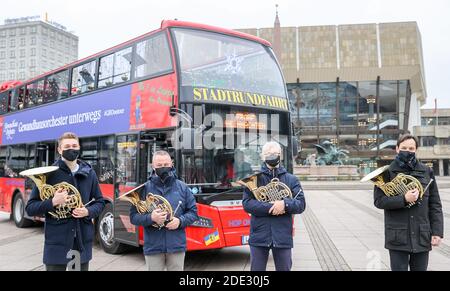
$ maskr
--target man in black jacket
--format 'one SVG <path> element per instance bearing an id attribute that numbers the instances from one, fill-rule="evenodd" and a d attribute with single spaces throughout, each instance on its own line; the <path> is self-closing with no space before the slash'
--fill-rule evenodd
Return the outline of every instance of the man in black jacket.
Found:
<path id="1" fill-rule="evenodd" d="M 418 141 L 415 136 L 407 134 L 400 137 L 397 143 L 397 156 L 385 173 L 386 183 L 392 180 L 400 173 L 413 176 L 421 183 L 425 192 L 420 200 L 418 189 L 410 190 L 404 195 L 393 196 L 389 197 L 377 186 L 374 190 L 374 203 L 377 208 L 385 210 L 385 248 L 389 250 L 392 271 L 408 271 L 408 264 L 411 271 L 426 271 L 428 266 L 429 251 L 431 251 L 433 246 L 439 246 L 443 237 L 443 212 L 438 189 L 433 172 L 431 169 L 417 160 L 415 154 L 418 147 Z M 409 204 L 415 202 L 410 208 Z"/>
<path id="2" fill-rule="evenodd" d="M 74 133 L 65 133 L 58 139 L 58 152 L 62 157 L 53 164 L 59 167 L 59 169 L 48 174 L 46 184 L 53 185 L 64 181 L 76 187 L 80 193 L 84 207 L 74 209 L 70 218 L 56 219 L 48 213 L 55 211 L 55 207 L 63 204 L 69 199 L 67 191 L 57 190 L 52 199 L 44 200 L 40 199 L 38 187 L 34 186 L 26 207 L 27 213 L 31 216 L 38 216 L 45 215 L 45 239 L 43 259 L 47 271 L 65 271 L 71 258 L 70 251 L 78 251 L 80 254 L 79 260 L 81 271 L 88 271 L 89 262 L 92 258 L 92 244 L 94 236 L 94 226 L 92 220 L 100 215 L 104 207 L 104 202 L 96 174 L 89 164 L 83 161 L 77 159 L 79 155 L 80 151 L 79 139 Z M 74 267 L 77 267 L 77 262 L 75 262 Z M 93 201 L 88 206 L 89 201 Z M 78 259 L 76 255 L 74 259 Z"/>

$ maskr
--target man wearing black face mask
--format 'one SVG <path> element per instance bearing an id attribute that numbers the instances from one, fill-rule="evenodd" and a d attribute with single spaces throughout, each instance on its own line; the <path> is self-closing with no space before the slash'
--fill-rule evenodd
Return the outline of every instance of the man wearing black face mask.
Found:
<path id="1" fill-rule="evenodd" d="M 89 266 L 89 262 L 92 258 L 92 245 L 94 234 L 94 230 L 93 219 L 99 216 L 104 207 L 104 202 L 96 174 L 89 164 L 78 159 L 80 152 L 79 138 L 73 133 L 65 133 L 58 139 L 58 152 L 62 157 L 53 164 L 59 167 L 59 169 L 47 175 L 46 183 L 52 185 L 62 182 L 66 182 L 76 187 L 80 193 L 84 207 L 74 209 L 70 217 L 58 220 L 47 213 L 54 211 L 54 207 L 65 203 L 69 199 L 67 191 L 61 189 L 57 190 L 53 198 L 42 201 L 39 195 L 39 191 L 36 186 L 33 189 L 27 204 L 26 209 L 28 215 L 33 216 L 45 215 L 45 235 L 44 256 L 43 261 L 46 266 L 46 271 L 62 271 L 66 270 L 69 260 L 67 257 L 70 250 L 78 251 L 80 254 L 80 261 L 75 263 L 76 268 L 79 262 L 82 271 L 88 271 Z"/>
<path id="2" fill-rule="evenodd" d="M 145 184 L 145 190 L 141 195 L 141 200 L 145 200 L 146 193 L 150 193 L 161 196 L 168 200 L 171 205 L 174 212 L 174 217 L 172 221 L 167 221 L 167 213 L 162 212 L 158 209 L 153 211 L 149 214 L 139 214 L 135 206 L 130 207 L 130 221 L 135 225 L 144 226 L 144 253 L 147 267 L 149 271 L 162 271 L 166 269 L 169 271 L 182 271 L 184 268 L 184 260 L 186 248 L 186 239 L 185 228 L 194 222 L 198 219 L 195 199 L 189 187 L 184 183 L 177 179 L 175 173 L 170 155 L 164 151 L 158 151 L 153 154 L 152 164 L 155 171 Z M 161 225 L 166 225 L 162 228 L 157 228 L 153 226 L 154 223 Z"/>
<path id="3" fill-rule="evenodd" d="M 281 148 L 279 144 L 275 142 L 268 142 L 263 146 L 262 155 L 264 162 L 261 169 L 261 173 L 258 177 L 257 184 L 258 187 L 264 186 L 268 184 L 275 178 L 289 187 L 293 197 L 269 203 L 258 201 L 250 190 L 245 188 L 243 198 L 243 206 L 245 211 L 251 214 L 250 234 L 249 241 L 251 256 L 251 271 L 265 271 L 268 259 L 269 252 L 271 249 L 274 259 L 276 271 L 290 271 L 292 264 L 293 232 L 293 214 L 300 214 L 304 211 L 306 206 L 304 194 L 299 181 L 295 176 L 287 172 L 285 168 L 281 165 Z"/>
<path id="4" fill-rule="evenodd" d="M 400 137 L 397 143 L 397 157 L 384 174 L 386 183 L 392 180 L 400 173 L 415 177 L 422 185 L 425 192 L 420 200 L 418 189 L 409 190 L 404 196 L 400 195 L 389 197 L 379 188 L 375 186 L 374 195 L 374 201 L 377 208 L 385 210 L 385 248 L 389 250 L 391 267 L 391 271 L 408 271 L 408 266 L 411 271 L 426 271 L 428 266 L 429 251 L 440 244 L 443 237 L 443 212 L 438 189 L 433 172 L 430 168 L 418 161 L 416 157 L 416 151 L 419 143 L 415 136 L 407 134 Z M 410 207 L 409 203 L 416 203 Z"/>

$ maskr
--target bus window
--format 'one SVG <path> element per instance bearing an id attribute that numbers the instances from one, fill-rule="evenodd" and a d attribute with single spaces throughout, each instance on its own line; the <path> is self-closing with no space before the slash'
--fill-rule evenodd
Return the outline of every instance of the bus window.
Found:
<path id="1" fill-rule="evenodd" d="M 119 186 L 119 190 L 121 190 L 123 186 L 137 186 L 137 177 L 136 173 L 137 165 L 137 135 L 126 135 L 124 136 L 117 136 L 117 149 L 116 147 L 117 155 L 116 182 Z"/>
<path id="2" fill-rule="evenodd" d="M 3 114 L 8 112 L 8 102 L 9 92 L 7 91 L 0 93 L 0 114 Z"/>
<path id="3" fill-rule="evenodd" d="M 100 88 L 107 87 L 116 84 L 128 81 L 130 78 L 131 66 L 132 48 L 130 47 L 125 49 L 104 57 L 100 59 L 99 79 L 98 86 Z"/>
<path id="4" fill-rule="evenodd" d="M 80 139 L 81 155 L 81 159 L 89 163 L 94 169 L 101 184 L 113 184 L 114 166 L 113 160 L 114 148 L 114 136 L 104 136 L 106 137 L 90 138 Z"/>
<path id="5" fill-rule="evenodd" d="M 25 101 L 25 108 L 27 108 L 39 105 L 43 102 L 43 96 L 44 80 L 38 80 L 40 81 L 35 81 L 35 82 L 28 85 L 27 84 L 28 97 Z"/>
<path id="6" fill-rule="evenodd" d="M 68 70 L 67 70 L 50 76 L 46 78 L 44 95 L 44 103 L 47 103 L 66 98 L 68 95 L 68 88 L 69 74 Z"/>
<path id="7" fill-rule="evenodd" d="M 35 144 L 31 144 L 27 146 L 27 155 L 26 168 L 32 168 L 36 167 L 36 146 Z"/>
<path id="8" fill-rule="evenodd" d="M 26 89 L 26 87 L 21 87 L 17 89 L 18 91 L 18 98 L 17 109 L 20 110 L 24 108 L 24 104 Z"/>
<path id="9" fill-rule="evenodd" d="M 34 89 L 37 84 L 37 82 L 34 83 L 30 84 L 29 83 L 26 87 L 26 93 L 24 101 L 24 108 L 29 108 L 33 106 L 34 106 L 33 100 L 34 90 L 36 89 Z"/>
<path id="10" fill-rule="evenodd" d="M 3 146 L 4 147 L 0 147 L 0 177 L 4 177 L 6 176 L 5 172 L 6 166 L 6 150 L 7 148 Z"/>
<path id="11" fill-rule="evenodd" d="M 6 152 L 5 176 L 12 178 L 19 177 L 19 173 L 27 169 L 27 164 L 26 145 L 15 145 L 7 147 Z"/>
<path id="12" fill-rule="evenodd" d="M 72 89 L 71 94 L 74 95 L 80 94 L 85 92 L 94 90 L 95 86 L 95 78 L 96 62 L 95 60 L 88 63 L 79 66 L 73 69 L 72 74 Z"/>
<path id="13" fill-rule="evenodd" d="M 136 48 L 135 59 L 136 63 L 135 68 L 135 78 L 140 78 L 148 76 L 155 75 L 171 70 L 172 66 L 169 47 L 167 39 L 166 34 L 159 34 L 155 36 L 141 42 L 137 43 Z"/>

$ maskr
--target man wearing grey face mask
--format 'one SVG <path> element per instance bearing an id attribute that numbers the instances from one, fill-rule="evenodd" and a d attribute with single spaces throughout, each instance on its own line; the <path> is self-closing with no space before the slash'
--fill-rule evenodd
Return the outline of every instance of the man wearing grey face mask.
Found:
<path id="1" fill-rule="evenodd" d="M 306 204 L 304 194 L 299 181 L 295 176 L 287 172 L 281 163 L 281 148 L 279 144 L 275 142 L 268 142 L 263 147 L 261 156 L 264 162 L 261 169 L 261 173 L 258 177 L 257 184 L 257 188 L 268 184 L 275 178 L 289 187 L 293 197 L 273 202 L 262 202 L 257 200 L 252 192 L 248 189 L 244 189 L 243 202 L 243 206 L 245 211 L 251 214 L 251 221 L 249 242 L 251 254 L 251 271 L 265 271 L 268 259 L 269 252 L 271 249 L 274 259 L 276 271 L 290 271 L 292 264 L 293 232 L 293 215 L 302 213 L 305 209 Z"/>

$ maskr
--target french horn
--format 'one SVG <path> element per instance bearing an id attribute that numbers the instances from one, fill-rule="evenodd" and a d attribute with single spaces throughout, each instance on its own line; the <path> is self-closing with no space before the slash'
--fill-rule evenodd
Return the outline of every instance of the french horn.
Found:
<path id="1" fill-rule="evenodd" d="M 258 173 L 245 178 L 236 182 L 240 185 L 247 187 L 253 194 L 258 201 L 263 202 L 273 202 L 281 200 L 285 198 L 292 198 L 292 192 L 288 186 L 282 182 L 277 178 L 272 179 L 270 183 L 264 186 L 258 187 L 257 182 L 258 178 L 261 173 Z"/>
<path id="2" fill-rule="evenodd" d="M 156 209 L 160 209 L 162 211 L 167 213 L 166 221 L 171 221 L 174 217 L 174 212 L 171 205 L 168 200 L 161 196 L 150 193 L 147 193 L 145 200 L 141 200 L 140 195 L 138 190 L 145 186 L 145 184 L 142 184 L 118 197 L 121 201 L 125 201 L 129 202 L 136 207 L 138 214 L 149 214 Z M 165 223 L 159 224 L 155 223 L 151 225 L 157 228 L 161 228 L 165 226 Z"/>
<path id="3" fill-rule="evenodd" d="M 419 191 L 419 200 L 421 200 L 425 192 L 421 183 L 413 176 L 400 173 L 390 182 L 386 182 L 383 176 L 384 172 L 388 170 L 390 166 L 389 165 L 379 168 L 365 176 L 361 181 L 362 182 L 372 181 L 374 185 L 375 185 L 383 191 L 386 196 L 390 197 L 400 195 L 405 195 L 408 191 L 416 189 Z M 407 205 L 410 207 L 416 204 L 416 202 L 412 202 Z"/>
<path id="4" fill-rule="evenodd" d="M 36 185 L 39 191 L 40 198 L 42 201 L 52 199 L 57 191 L 60 189 L 67 191 L 69 199 L 64 204 L 56 206 L 54 211 L 49 212 L 50 215 L 57 219 L 61 219 L 68 218 L 72 217 L 72 213 L 73 209 L 79 208 L 83 207 L 81 196 L 77 188 L 69 183 L 65 182 L 61 182 L 54 185 L 50 185 L 46 183 L 47 177 L 48 174 L 55 171 L 60 168 L 56 166 L 49 166 L 47 167 L 42 167 L 34 168 L 23 171 L 18 174 L 30 178 Z"/>

